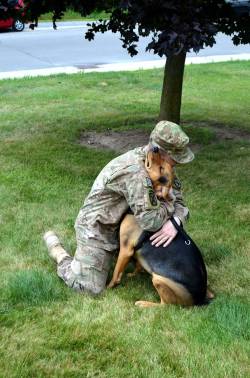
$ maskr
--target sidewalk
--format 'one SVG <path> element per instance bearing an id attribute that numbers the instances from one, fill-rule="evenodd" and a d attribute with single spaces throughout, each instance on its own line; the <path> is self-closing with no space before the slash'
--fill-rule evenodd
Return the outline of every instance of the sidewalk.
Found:
<path id="1" fill-rule="evenodd" d="M 161 59 L 157 60 L 151 61 L 134 62 L 124 63 L 106 64 L 96 65 L 92 67 L 80 68 L 73 66 L 56 67 L 39 69 L 25 70 L 4 72 L 0 72 L 0 80 L 5 79 L 9 79 L 42 76 L 46 76 L 65 73 L 66 74 L 82 73 L 99 72 L 107 72 L 128 71 L 132 71 L 141 69 L 146 70 L 144 69 L 162 68 L 165 64 L 165 59 Z M 250 53 L 246 53 L 244 54 L 222 55 L 199 57 L 198 56 L 192 57 L 187 57 L 186 61 L 186 65 L 191 64 L 198 64 L 211 63 L 231 61 L 242 60 L 250 60 Z"/>

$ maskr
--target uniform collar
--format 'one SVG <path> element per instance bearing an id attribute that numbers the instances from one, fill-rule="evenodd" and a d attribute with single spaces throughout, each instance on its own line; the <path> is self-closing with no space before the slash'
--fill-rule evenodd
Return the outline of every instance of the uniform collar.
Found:
<path id="1" fill-rule="evenodd" d="M 142 160 L 145 161 L 146 157 L 146 150 L 147 146 L 143 146 L 141 147 L 135 148 L 134 151 L 137 156 Z"/>

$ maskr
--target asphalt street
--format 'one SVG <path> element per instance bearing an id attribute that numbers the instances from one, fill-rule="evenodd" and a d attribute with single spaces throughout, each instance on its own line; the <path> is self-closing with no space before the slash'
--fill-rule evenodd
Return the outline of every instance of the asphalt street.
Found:
<path id="1" fill-rule="evenodd" d="M 51 23 L 40 23 L 38 28 L 33 31 L 26 27 L 24 31 L 19 33 L 10 31 L 0 32 L 0 72 L 7 72 L 21 70 L 28 70 L 43 69 L 57 67 L 72 66 L 78 68 L 91 68 L 103 64 L 150 61 L 161 59 L 150 52 L 144 52 L 147 44 L 146 38 L 140 41 L 138 55 L 132 58 L 127 54 L 126 50 L 122 48 L 122 43 L 119 39 L 119 36 L 110 32 L 102 34 L 96 36 L 95 40 L 91 42 L 85 40 L 84 34 L 87 29 L 86 22 L 59 22 L 57 30 L 53 30 Z M 217 44 L 212 48 L 207 48 L 199 52 L 198 57 L 221 55 L 243 54 L 250 53 L 250 45 L 234 46 L 229 37 L 221 34 L 217 36 Z M 195 52 L 187 55 L 190 56 L 196 56 Z"/>

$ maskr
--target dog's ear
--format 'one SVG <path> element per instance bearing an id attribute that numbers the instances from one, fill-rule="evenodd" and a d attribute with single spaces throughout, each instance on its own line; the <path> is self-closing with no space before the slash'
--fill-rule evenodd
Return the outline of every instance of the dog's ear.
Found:
<path id="1" fill-rule="evenodd" d="M 153 152 L 151 151 L 149 151 L 146 156 L 145 165 L 146 169 L 149 170 L 150 170 L 153 162 Z"/>
<path id="2" fill-rule="evenodd" d="M 160 163 L 160 155 L 159 148 L 157 147 L 153 147 L 153 149 L 148 152 L 146 156 L 145 165 L 146 169 L 149 170 L 152 168 L 153 164 L 155 164 L 159 165 Z"/>

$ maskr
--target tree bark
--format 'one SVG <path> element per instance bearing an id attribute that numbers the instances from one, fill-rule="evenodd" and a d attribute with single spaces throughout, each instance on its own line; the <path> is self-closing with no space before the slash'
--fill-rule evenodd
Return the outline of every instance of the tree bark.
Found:
<path id="1" fill-rule="evenodd" d="M 167 58 L 165 66 L 162 92 L 160 108 L 159 120 L 167 120 L 179 124 L 180 122 L 181 99 L 182 97 L 182 87 L 184 71 L 185 65 L 186 53 L 181 52 L 180 54 L 171 56 L 172 57 Z"/>

